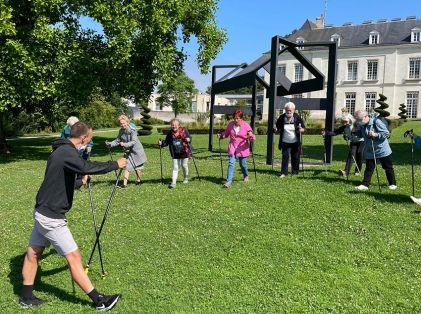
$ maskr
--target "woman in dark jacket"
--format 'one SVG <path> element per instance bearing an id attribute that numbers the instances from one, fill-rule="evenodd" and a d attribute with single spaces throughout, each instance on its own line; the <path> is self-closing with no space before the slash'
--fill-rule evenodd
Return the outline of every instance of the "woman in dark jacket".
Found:
<path id="1" fill-rule="evenodd" d="M 299 115 L 295 113 L 295 104 L 289 101 L 284 107 L 285 113 L 281 114 L 276 123 L 276 128 L 280 133 L 279 145 L 278 147 L 282 152 L 282 162 L 280 176 L 282 178 L 288 175 L 288 170 L 289 156 L 291 155 L 292 174 L 298 174 L 299 172 L 300 155 L 302 134 L 305 130 L 305 126 L 303 121 Z"/>
<path id="2" fill-rule="evenodd" d="M 191 137 L 187 129 L 181 126 L 180 120 L 176 119 L 172 119 L 170 123 L 171 123 L 171 131 L 167 135 L 164 141 L 159 141 L 159 145 L 162 147 L 169 146 L 170 153 L 173 161 L 172 181 L 168 186 L 170 189 L 175 188 L 177 180 L 179 168 L 180 164 L 182 167 L 184 178 L 183 183 L 188 183 L 188 161 L 192 154 L 191 147 Z"/>

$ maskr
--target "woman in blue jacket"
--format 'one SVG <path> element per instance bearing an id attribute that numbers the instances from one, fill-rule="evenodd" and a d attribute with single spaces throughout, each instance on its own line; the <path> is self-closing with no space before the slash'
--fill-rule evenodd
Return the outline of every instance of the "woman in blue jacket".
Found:
<path id="1" fill-rule="evenodd" d="M 356 187 L 357 190 L 368 190 L 373 172 L 374 172 L 377 160 L 381 163 L 382 167 L 385 171 L 388 182 L 388 186 L 390 190 L 396 190 L 397 188 L 395 176 L 392 159 L 392 152 L 388 140 L 390 134 L 385 124 L 381 120 L 374 117 L 370 117 L 366 111 L 359 110 L 355 114 L 355 116 L 357 127 L 354 131 L 364 138 L 365 143 L 364 152 L 364 157 L 366 161 L 366 167 L 362 184 Z"/>

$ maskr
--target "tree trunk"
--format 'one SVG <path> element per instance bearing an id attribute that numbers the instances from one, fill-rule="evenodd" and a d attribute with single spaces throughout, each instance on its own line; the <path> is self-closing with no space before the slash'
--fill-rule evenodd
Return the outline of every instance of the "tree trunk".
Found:
<path id="1" fill-rule="evenodd" d="M 3 119 L 4 119 L 4 113 L 2 112 L 0 112 L 0 153 L 4 154 L 8 154 L 10 153 L 9 146 L 6 140 L 6 135 L 5 135 Z"/>

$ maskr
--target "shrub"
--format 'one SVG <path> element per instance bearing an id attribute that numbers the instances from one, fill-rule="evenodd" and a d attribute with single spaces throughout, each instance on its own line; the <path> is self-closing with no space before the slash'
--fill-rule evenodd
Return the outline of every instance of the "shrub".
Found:
<path id="1" fill-rule="evenodd" d="M 152 117 L 148 120 L 150 121 L 152 125 L 164 125 L 169 123 L 157 118 Z"/>
<path id="2" fill-rule="evenodd" d="M 192 129 L 188 128 L 189 133 L 192 134 L 208 134 L 209 132 L 209 128 L 203 129 Z M 167 134 L 171 129 L 172 128 L 166 127 L 157 127 L 157 129 L 158 133 Z M 224 129 L 216 128 L 214 128 L 214 132 L 212 133 L 216 134 L 221 132 L 225 130 Z"/>
<path id="3" fill-rule="evenodd" d="M 84 121 L 90 124 L 94 129 L 96 128 L 113 127 L 117 125 L 116 116 L 116 108 L 112 104 L 105 100 L 105 97 L 100 95 L 96 95 L 94 99 L 86 106 L 81 109 L 78 117 L 80 121 Z"/>
<path id="4" fill-rule="evenodd" d="M 259 135 L 266 135 L 268 130 L 269 129 L 265 126 L 259 126 L 258 128 L 257 126 L 256 133 Z"/>

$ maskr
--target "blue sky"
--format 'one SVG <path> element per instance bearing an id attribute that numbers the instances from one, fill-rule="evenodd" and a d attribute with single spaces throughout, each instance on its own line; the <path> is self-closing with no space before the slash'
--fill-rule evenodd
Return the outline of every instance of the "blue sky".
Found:
<path id="1" fill-rule="evenodd" d="M 300 28 L 306 19 L 314 20 L 325 12 L 325 0 L 220 0 L 216 16 L 217 24 L 228 32 L 228 41 L 211 65 L 250 63 L 256 59 L 264 52 L 270 50 L 271 38 L 276 35 L 284 35 L 290 33 L 293 29 Z M 346 22 L 351 22 L 355 24 L 360 24 L 366 20 L 390 19 L 398 17 L 404 19 L 408 16 L 416 16 L 421 19 L 421 0 L 350 0 L 346 1 L 336 0 L 327 0 L 326 24 L 341 25 Z M 195 61 L 195 56 L 197 48 L 194 38 L 190 43 L 184 46 L 189 57 L 185 64 L 185 70 L 188 76 L 194 80 L 197 88 L 201 91 L 205 91 L 211 84 L 211 75 L 201 75 Z M 87 27 L 98 29 L 89 19 L 82 19 L 82 24 Z"/>
<path id="2" fill-rule="evenodd" d="M 306 19 L 314 20 L 325 11 L 325 1 L 321 0 L 263 0 L 259 1 L 247 0 L 220 0 L 217 15 L 217 24 L 228 32 L 228 41 L 211 65 L 249 63 L 256 59 L 264 52 L 270 50 L 271 38 L 276 35 L 284 35 L 290 33 L 293 29 L 300 28 Z M 336 0 L 328 0 L 327 5 L 326 24 L 341 25 L 346 22 L 351 22 L 355 24 L 360 24 L 366 20 L 390 19 L 398 17 L 404 19 L 408 16 L 416 16 L 421 19 L 421 0 L 396 0 L 392 1 L 378 0 L 350 0 L 346 1 Z M 196 45 L 193 43 L 186 48 L 190 56 L 185 65 L 185 70 L 188 76 L 194 80 L 199 91 L 205 91 L 207 87 L 211 85 L 211 75 L 201 75 L 195 63 L 195 53 Z"/>

